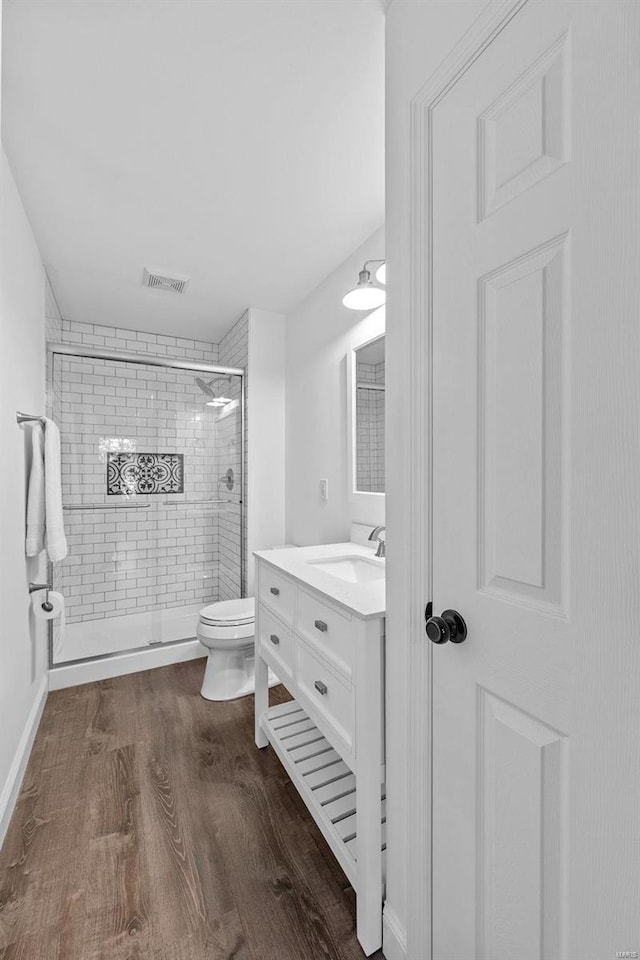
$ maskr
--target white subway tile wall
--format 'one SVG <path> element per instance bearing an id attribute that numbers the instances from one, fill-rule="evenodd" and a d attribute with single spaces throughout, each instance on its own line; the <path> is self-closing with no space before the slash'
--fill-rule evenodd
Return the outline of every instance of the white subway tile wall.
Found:
<path id="1" fill-rule="evenodd" d="M 232 402 L 223 407 L 207 407 L 207 398 L 195 383 L 197 372 L 115 361 L 56 355 L 52 364 L 49 408 L 62 434 L 63 500 L 68 505 L 104 504 L 138 508 L 65 512 L 70 555 L 55 568 L 55 585 L 65 594 L 69 623 L 192 604 L 204 604 L 240 595 L 242 580 L 240 568 L 240 377 L 214 377 L 213 390 Z M 51 320 L 47 336 L 65 342 L 214 363 L 219 360 L 217 344 L 75 322 Z M 184 454 L 185 493 L 124 497 L 106 494 L 107 454 L 112 451 Z M 228 355 L 241 355 L 242 324 L 239 320 L 235 337 L 228 336 Z M 230 466 L 238 480 L 230 492 L 221 478 Z M 191 502 L 218 499 L 229 501 L 218 505 Z M 225 358 L 224 365 L 245 366 L 246 346 L 242 364 Z"/>
<path id="2" fill-rule="evenodd" d="M 384 390 L 357 388 L 356 415 L 357 453 L 356 461 L 357 489 L 366 492 L 384 492 L 385 408 L 385 395 Z M 369 364 L 358 361 L 356 374 L 358 383 L 370 382 L 377 385 L 385 385 L 385 363 Z"/>

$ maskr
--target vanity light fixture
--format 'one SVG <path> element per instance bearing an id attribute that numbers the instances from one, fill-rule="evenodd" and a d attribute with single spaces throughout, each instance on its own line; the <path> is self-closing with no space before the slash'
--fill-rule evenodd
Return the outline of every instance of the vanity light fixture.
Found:
<path id="1" fill-rule="evenodd" d="M 372 281 L 370 272 L 367 268 L 369 264 L 379 264 L 376 273 L 376 280 L 379 280 L 385 265 L 385 260 L 369 260 L 364 263 L 363 268 L 359 273 L 359 278 L 357 284 L 343 296 L 342 302 L 348 308 L 356 310 L 369 310 L 382 306 L 386 300 L 386 292 L 382 287 Z"/>

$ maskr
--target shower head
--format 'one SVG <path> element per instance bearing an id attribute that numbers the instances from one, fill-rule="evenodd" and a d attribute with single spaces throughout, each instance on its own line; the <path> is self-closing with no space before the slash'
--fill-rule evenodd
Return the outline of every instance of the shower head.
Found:
<path id="1" fill-rule="evenodd" d="M 229 398 L 216 394 L 212 388 L 212 385 L 221 378 L 215 378 L 209 381 L 208 383 L 200 378 L 195 378 L 195 382 L 199 388 L 205 395 L 208 399 L 206 401 L 207 406 L 218 407 L 224 406 L 231 402 Z M 230 376 L 227 380 L 230 381 Z"/>
<path id="2" fill-rule="evenodd" d="M 215 398 L 215 394 L 211 385 L 216 381 L 212 380 L 207 383 L 200 378 L 196 377 L 195 382 L 200 389 L 207 397 L 211 399 Z"/>

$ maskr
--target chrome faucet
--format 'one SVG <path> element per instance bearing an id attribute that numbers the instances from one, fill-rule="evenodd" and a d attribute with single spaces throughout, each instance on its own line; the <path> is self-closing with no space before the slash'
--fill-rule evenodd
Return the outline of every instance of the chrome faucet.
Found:
<path id="1" fill-rule="evenodd" d="M 376 551 L 375 556 L 381 558 L 385 558 L 385 540 L 378 535 L 387 528 L 383 525 L 379 525 L 372 530 L 368 538 L 369 541 L 378 540 L 378 545 Z"/>

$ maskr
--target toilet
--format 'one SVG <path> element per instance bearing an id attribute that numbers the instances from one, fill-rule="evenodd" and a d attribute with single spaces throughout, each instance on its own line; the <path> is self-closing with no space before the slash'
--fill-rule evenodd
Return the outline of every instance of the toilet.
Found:
<path id="1" fill-rule="evenodd" d="M 207 648 L 208 656 L 201 693 L 205 699 L 217 701 L 234 699 L 251 693 L 254 689 L 254 665 L 255 601 L 252 597 L 213 603 L 203 608 L 200 612 L 197 634 L 198 640 Z"/>
<path id="2" fill-rule="evenodd" d="M 198 640 L 207 648 L 208 656 L 201 692 L 203 698 L 214 701 L 230 700 L 253 693 L 255 688 L 255 650 L 254 646 L 255 626 L 255 601 L 253 597 L 213 603 L 200 611 L 197 633 Z M 269 686 L 278 685 L 279 679 L 269 670 Z"/>

